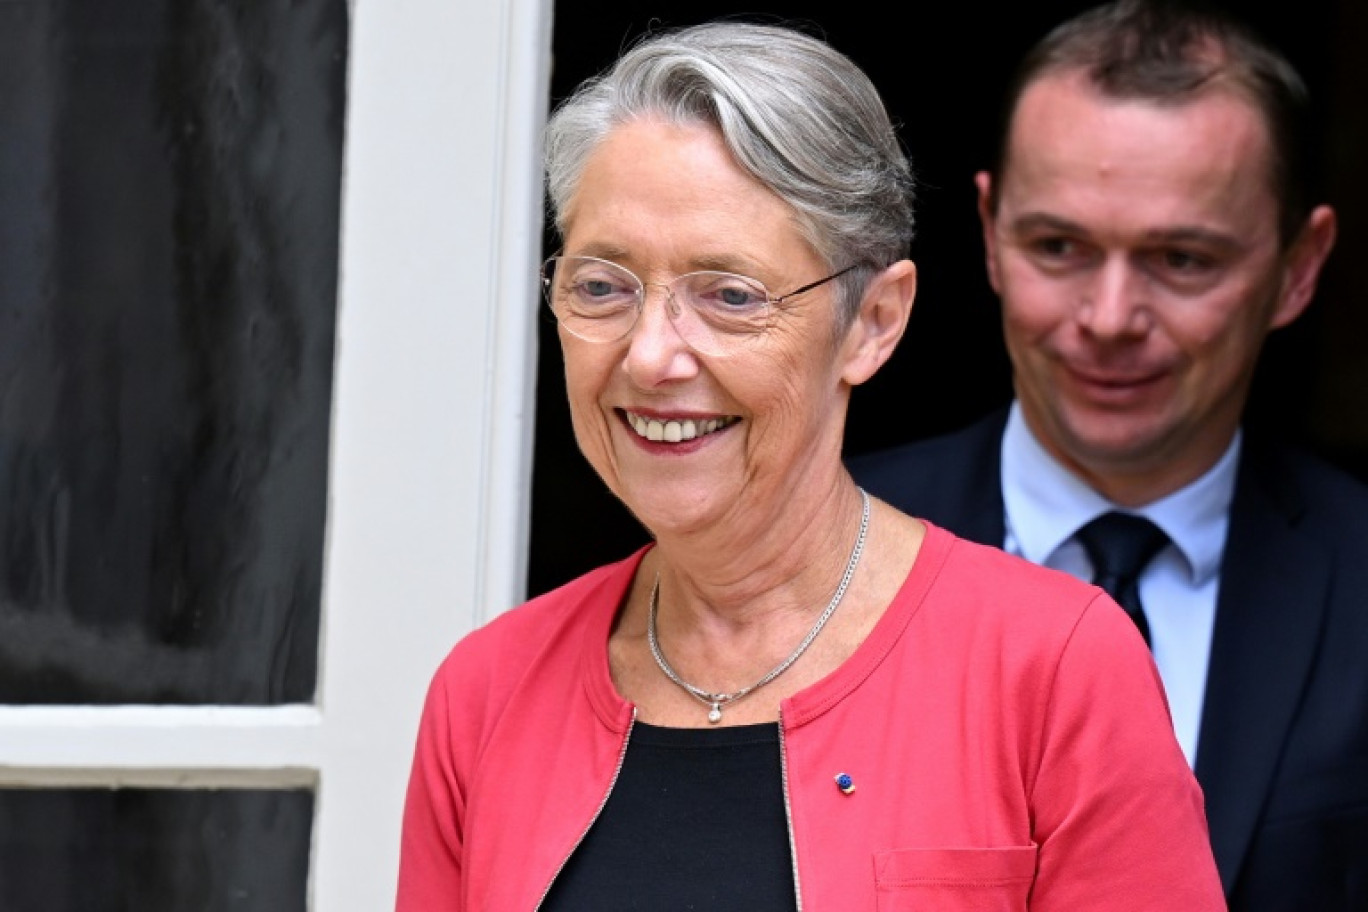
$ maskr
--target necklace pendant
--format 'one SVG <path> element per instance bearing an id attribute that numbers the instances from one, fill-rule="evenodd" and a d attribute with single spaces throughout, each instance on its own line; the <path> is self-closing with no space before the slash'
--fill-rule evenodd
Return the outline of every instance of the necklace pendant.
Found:
<path id="1" fill-rule="evenodd" d="M 783 673 L 799 659 L 812 643 L 843 599 L 863 553 L 870 517 L 870 496 L 862 489 L 858 489 L 862 503 L 859 530 L 842 578 L 833 596 L 806 636 L 788 656 L 754 684 L 729 693 L 712 693 L 688 683 L 670 666 L 660 648 L 657 631 L 657 618 L 659 606 L 660 576 L 657 571 L 649 596 L 646 631 L 646 637 L 650 652 L 658 668 L 669 680 L 695 698 L 709 707 L 707 717 L 710 724 L 716 725 L 722 721 L 722 707 L 742 698 L 764 686 Z"/>

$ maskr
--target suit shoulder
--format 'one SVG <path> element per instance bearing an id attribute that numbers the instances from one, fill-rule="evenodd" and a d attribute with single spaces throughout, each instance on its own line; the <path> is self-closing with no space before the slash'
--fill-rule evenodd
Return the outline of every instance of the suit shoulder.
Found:
<path id="1" fill-rule="evenodd" d="M 946 434 L 852 456 L 846 460 L 848 467 L 857 480 L 876 477 L 889 472 L 902 474 L 916 467 L 963 463 L 966 455 L 997 446 L 1005 423 L 1005 416 L 995 413 L 968 426 Z"/>
<path id="2" fill-rule="evenodd" d="M 1297 448 L 1286 446 L 1255 445 L 1250 454 L 1250 469 L 1257 474 L 1261 485 L 1279 504 L 1280 508 L 1302 528 L 1313 533 L 1322 530 L 1332 535 L 1332 543 L 1362 550 L 1368 543 L 1368 485 L 1317 456 Z"/>
<path id="3" fill-rule="evenodd" d="M 1305 452 L 1291 451 L 1288 458 L 1295 466 L 1305 490 L 1318 501 L 1331 502 L 1361 514 L 1368 505 L 1368 485 L 1348 473 L 1318 457 Z"/>
<path id="4" fill-rule="evenodd" d="M 972 540 L 1001 544 L 1003 521 L 999 479 L 1001 440 L 1007 414 L 1005 409 L 955 433 L 849 458 L 846 464 L 856 482 L 872 494 L 908 514 L 924 518 Z"/>

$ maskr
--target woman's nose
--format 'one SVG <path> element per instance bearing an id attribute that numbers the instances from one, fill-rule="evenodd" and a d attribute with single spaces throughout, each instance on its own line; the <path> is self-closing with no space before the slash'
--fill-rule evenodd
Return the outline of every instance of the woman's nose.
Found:
<path id="1" fill-rule="evenodd" d="M 630 334 L 624 365 L 630 377 L 639 387 L 648 389 L 673 380 L 685 379 L 697 373 L 697 362 L 694 351 L 680 333 L 677 324 L 681 306 L 672 291 L 664 285 L 647 285 L 643 290 L 639 314 Z"/>

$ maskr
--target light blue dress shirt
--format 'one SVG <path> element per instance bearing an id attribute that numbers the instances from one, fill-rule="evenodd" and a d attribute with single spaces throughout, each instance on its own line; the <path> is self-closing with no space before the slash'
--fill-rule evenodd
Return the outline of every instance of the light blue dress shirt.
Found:
<path id="1" fill-rule="evenodd" d="M 1073 537 L 1076 530 L 1102 513 L 1115 509 L 1142 515 L 1160 527 L 1171 540 L 1149 564 L 1139 580 L 1139 594 L 1150 629 L 1153 656 L 1165 688 L 1178 741 L 1190 765 L 1195 762 L 1219 582 L 1219 567 L 1227 535 L 1241 436 L 1238 431 L 1225 453 L 1209 471 L 1180 490 L 1139 508 L 1120 508 L 1092 489 L 1051 456 L 1028 429 L 1018 403 L 1013 403 L 1002 442 L 1001 479 L 1006 521 L 1005 550 L 1034 562 L 1091 581 L 1093 569 L 1081 544 Z"/>

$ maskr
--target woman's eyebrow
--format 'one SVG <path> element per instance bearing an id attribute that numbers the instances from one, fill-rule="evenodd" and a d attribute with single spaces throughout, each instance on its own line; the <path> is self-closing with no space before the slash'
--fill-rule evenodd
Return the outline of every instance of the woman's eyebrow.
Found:
<path id="1" fill-rule="evenodd" d="M 630 259 L 630 252 L 625 248 L 618 245 L 593 242 L 582 247 L 578 247 L 573 250 L 567 247 L 561 255 L 580 256 L 586 256 L 615 262 L 619 262 L 626 259 Z"/>

